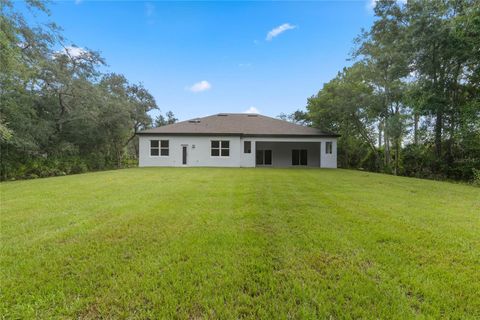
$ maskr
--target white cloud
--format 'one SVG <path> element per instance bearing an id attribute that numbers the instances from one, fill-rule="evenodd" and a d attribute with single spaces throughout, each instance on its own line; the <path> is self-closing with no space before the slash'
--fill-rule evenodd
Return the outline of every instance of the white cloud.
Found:
<path id="1" fill-rule="evenodd" d="M 156 8 L 154 4 L 149 2 L 146 2 L 144 8 L 144 12 L 146 19 L 147 24 L 151 25 L 155 24 Z"/>
<path id="2" fill-rule="evenodd" d="M 273 29 L 267 33 L 266 40 L 269 41 L 270 41 L 275 37 L 288 30 L 294 29 L 298 27 L 294 25 L 292 25 L 289 23 L 285 23 Z"/>
<path id="3" fill-rule="evenodd" d="M 367 0 L 366 5 L 366 9 L 369 11 L 373 11 L 374 7 L 375 8 L 377 0 Z"/>
<path id="4" fill-rule="evenodd" d="M 151 3 L 146 3 L 145 6 L 145 15 L 148 17 L 152 17 L 155 13 L 155 6 Z"/>
<path id="5" fill-rule="evenodd" d="M 88 53 L 89 52 L 80 47 L 72 46 L 68 46 L 67 48 L 66 46 L 62 52 L 69 55 L 73 58 L 76 58 Z"/>
<path id="6" fill-rule="evenodd" d="M 73 59 L 77 59 L 81 57 L 88 58 L 90 55 L 89 51 L 88 51 L 81 47 L 73 46 L 67 46 L 62 49 L 62 50 L 55 52 L 53 56 L 56 57 L 54 56 L 66 55 Z"/>
<path id="7" fill-rule="evenodd" d="M 375 7 L 378 0 L 367 0 L 366 4 L 366 8 L 368 12 L 373 13 L 373 11 Z M 396 0 L 396 3 L 400 5 L 404 5 L 406 4 L 408 0 Z"/>
<path id="8" fill-rule="evenodd" d="M 185 88 L 188 90 L 192 92 L 196 93 L 204 91 L 211 89 L 212 86 L 211 85 L 208 81 L 204 80 L 199 82 L 198 82 L 189 87 Z"/>
<path id="9" fill-rule="evenodd" d="M 260 113 L 259 111 L 256 107 L 252 106 L 250 107 L 242 113 L 258 114 Z"/>

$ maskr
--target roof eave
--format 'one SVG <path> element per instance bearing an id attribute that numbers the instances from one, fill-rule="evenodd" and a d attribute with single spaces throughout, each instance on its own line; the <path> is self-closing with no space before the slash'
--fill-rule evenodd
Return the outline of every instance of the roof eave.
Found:
<path id="1" fill-rule="evenodd" d="M 294 134 L 254 134 L 232 133 L 221 133 L 217 132 L 209 133 L 195 133 L 181 132 L 177 133 L 169 132 L 150 132 L 142 131 L 137 133 L 137 135 L 154 135 L 177 136 L 230 136 L 253 137 L 296 137 L 301 138 L 312 137 L 335 138 L 341 137 L 337 134 Z"/>

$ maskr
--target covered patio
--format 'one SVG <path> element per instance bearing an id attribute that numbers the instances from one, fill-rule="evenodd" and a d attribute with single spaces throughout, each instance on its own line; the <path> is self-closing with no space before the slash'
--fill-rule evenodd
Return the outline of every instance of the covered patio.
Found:
<path id="1" fill-rule="evenodd" d="M 293 141 L 289 142 L 281 141 L 257 141 L 255 145 L 255 161 L 256 167 L 321 167 L 321 152 L 322 142 L 309 142 Z"/>

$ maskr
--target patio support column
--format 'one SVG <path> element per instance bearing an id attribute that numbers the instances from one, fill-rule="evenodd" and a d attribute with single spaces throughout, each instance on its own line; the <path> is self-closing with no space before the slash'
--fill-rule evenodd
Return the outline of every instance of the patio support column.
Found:
<path id="1" fill-rule="evenodd" d="M 322 142 L 319 142 L 319 167 L 322 167 L 323 163 L 322 158 L 323 157 L 322 154 Z"/>

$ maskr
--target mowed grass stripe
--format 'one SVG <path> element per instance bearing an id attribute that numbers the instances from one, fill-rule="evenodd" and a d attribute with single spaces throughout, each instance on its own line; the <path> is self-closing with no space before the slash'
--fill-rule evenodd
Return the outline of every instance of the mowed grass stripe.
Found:
<path id="1" fill-rule="evenodd" d="M 343 170 L 180 168 L 141 168 L 1 184 L 1 313 L 8 318 L 48 318 L 52 317 L 103 318 L 385 318 L 439 317 L 478 318 L 480 309 L 478 265 L 479 265 L 480 189 L 467 186 Z"/>

